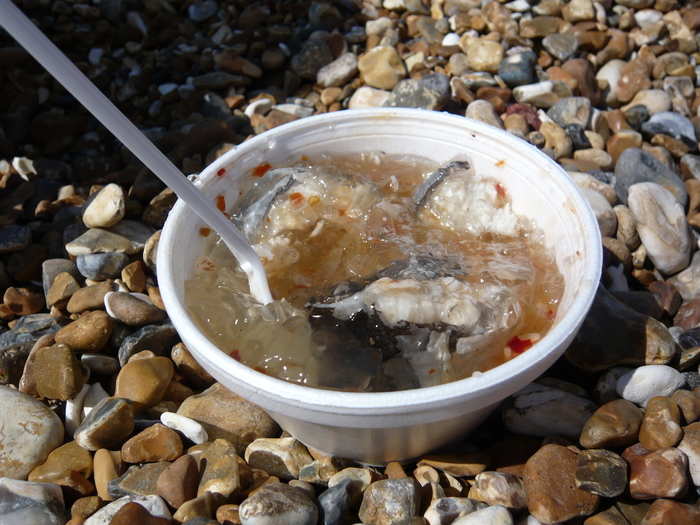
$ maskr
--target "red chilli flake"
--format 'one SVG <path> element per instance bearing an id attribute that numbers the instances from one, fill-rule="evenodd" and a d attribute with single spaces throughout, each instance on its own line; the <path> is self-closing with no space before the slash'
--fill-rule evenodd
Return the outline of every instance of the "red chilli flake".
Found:
<path id="1" fill-rule="evenodd" d="M 268 163 L 261 163 L 253 169 L 252 174 L 255 177 L 261 177 L 265 175 L 271 168 L 271 165 Z"/>
<path id="2" fill-rule="evenodd" d="M 226 172 L 225 168 L 221 168 L 216 172 L 217 176 L 221 177 L 225 175 L 226 173 Z"/>
<path id="3" fill-rule="evenodd" d="M 241 361 L 240 352 L 238 349 L 235 349 L 231 351 L 230 356 L 233 358 L 238 361 Z"/>
<path id="4" fill-rule="evenodd" d="M 199 234 L 204 237 L 208 237 L 210 235 L 211 231 L 211 229 L 207 227 L 203 227 L 199 229 Z"/>
<path id="5" fill-rule="evenodd" d="M 499 183 L 496 183 L 495 186 L 496 191 L 499 198 L 504 199 L 506 196 L 506 191 L 504 187 Z"/>
<path id="6" fill-rule="evenodd" d="M 304 198 L 303 194 L 302 194 L 298 192 L 295 192 L 289 195 L 289 199 L 293 204 L 297 206 L 301 204 L 303 202 Z"/>
<path id="7" fill-rule="evenodd" d="M 218 195 L 216 198 L 216 207 L 222 212 L 224 212 L 226 208 L 226 203 L 224 195 Z"/>
<path id="8" fill-rule="evenodd" d="M 507 344 L 507 345 L 513 352 L 517 354 L 521 354 L 532 346 L 533 346 L 533 342 L 528 339 L 521 339 L 515 335 Z"/>

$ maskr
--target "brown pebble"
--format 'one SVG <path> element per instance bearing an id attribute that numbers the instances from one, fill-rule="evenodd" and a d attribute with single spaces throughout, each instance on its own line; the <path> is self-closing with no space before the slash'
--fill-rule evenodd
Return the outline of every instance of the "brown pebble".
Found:
<path id="1" fill-rule="evenodd" d="M 104 309 L 104 296 L 113 289 L 114 283 L 110 279 L 100 283 L 84 287 L 74 292 L 67 304 L 66 308 L 69 313 L 80 313 L 86 310 Z"/>
<path id="2" fill-rule="evenodd" d="M 183 446 L 182 441 L 178 433 L 171 429 L 159 423 L 157 423 L 147 428 L 124 443 L 121 450 L 122 460 L 128 463 L 137 463 L 161 461 L 172 461 L 180 457 L 183 452 Z"/>
<path id="3" fill-rule="evenodd" d="M 70 510 L 72 519 L 86 519 L 102 507 L 105 503 L 97 496 L 86 496 L 77 499 L 72 505 Z"/>
<path id="4" fill-rule="evenodd" d="M 170 359 L 156 356 L 145 359 L 131 359 L 119 372 L 116 379 L 115 396 L 127 399 L 148 407 L 155 405 L 162 399 L 174 374 L 174 365 Z"/>
<path id="5" fill-rule="evenodd" d="M 3 298 L 4 305 L 14 314 L 20 316 L 32 314 L 40 312 L 45 306 L 45 302 L 43 294 L 24 288 L 8 287 L 5 291 Z"/>
<path id="6" fill-rule="evenodd" d="M 57 275 L 48 291 L 46 298 L 46 302 L 49 307 L 55 305 L 60 308 L 63 308 L 72 295 L 81 287 L 73 275 L 67 272 L 62 272 Z"/>
<path id="7" fill-rule="evenodd" d="M 700 525 L 700 506 L 688 504 L 665 499 L 659 499 L 654 501 L 639 525 Z"/>
<path id="8" fill-rule="evenodd" d="M 402 478 L 407 477 L 407 475 L 401 464 L 397 462 L 389 462 L 386 466 L 384 474 L 390 479 L 398 479 Z"/>
<path id="9" fill-rule="evenodd" d="M 121 473 L 122 468 L 121 453 L 118 451 L 110 451 L 106 449 L 100 449 L 95 452 L 93 460 L 93 464 L 95 485 L 100 499 L 107 501 L 111 501 L 114 499 L 109 495 L 108 488 L 108 483 L 113 479 L 117 478 Z"/>
<path id="10" fill-rule="evenodd" d="M 92 474 L 93 462 L 90 452 L 82 448 L 73 440 L 52 451 L 44 462 L 33 469 L 28 476 L 28 481 L 51 483 L 70 488 L 83 495 L 91 494 L 95 488 L 89 480 Z"/>
<path id="11" fill-rule="evenodd" d="M 213 377 L 196 361 L 183 343 L 178 343 L 171 349 L 171 358 L 176 365 L 178 374 L 182 375 L 192 385 L 199 388 L 205 388 L 211 386 L 215 381 Z"/>
<path id="12" fill-rule="evenodd" d="M 693 391 L 680 389 L 672 394 L 671 398 L 676 402 L 680 409 L 686 424 L 694 423 L 700 416 L 700 395 Z"/>
<path id="13" fill-rule="evenodd" d="M 474 476 L 486 470 L 490 461 L 489 455 L 483 452 L 475 452 L 471 453 L 465 453 L 457 455 L 453 454 L 435 454 L 426 456 L 419 461 L 417 465 L 426 465 L 431 466 L 439 470 L 458 477 L 467 476 Z"/>
<path id="14" fill-rule="evenodd" d="M 145 264 L 141 261 L 137 260 L 124 267 L 121 272 L 121 279 L 132 292 L 142 293 L 146 291 L 146 269 Z"/>
<path id="15" fill-rule="evenodd" d="M 217 521 L 223 525 L 240 525 L 241 523 L 239 512 L 239 505 L 233 504 L 227 504 L 219 507 L 216 512 L 216 517 Z"/>
<path id="16" fill-rule="evenodd" d="M 26 393 L 50 399 L 66 400 L 71 399 L 80 391 L 87 380 L 89 374 L 71 348 L 63 344 L 58 344 L 51 346 L 45 346 L 34 349 L 25 363 L 24 371 L 21 381 L 20 390 Z"/>
<path id="17" fill-rule="evenodd" d="M 604 404 L 589 418 L 581 432 L 580 441 L 581 445 L 586 448 L 601 448 L 620 447 L 630 445 L 637 441 L 643 416 L 642 411 L 634 404 L 626 400 L 618 399 Z"/>
<path id="18" fill-rule="evenodd" d="M 160 474 L 156 483 L 157 494 L 169 503 L 174 508 L 180 507 L 183 503 L 196 497 L 199 480 L 199 473 L 196 460 L 190 455 L 186 454 L 179 458 Z"/>
<path id="19" fill-rule="evenodd" d="M 110 525 L 168 525 L 172 523 L 170 519 L 152 516 L 142 505 L 134 502 L 128 502 L 115 513 L 110 522 Z"/>
<path id="20" fill-rule="evenodd" d="M 683 433 L 680 426 L 680 411 L 678 405 L 670 397 L 658 396 L 650 399 L 646 407 L 644 417 L 640 429 L 639 440 L 643 447 L 651 451 L 657 450 L 674 446 L 680 441 Z"/>
<path id="21" fill-rule="evenodd" d="M 650 452 L 639 444 L 626 449 L 622 454 L 624 458 L 630 464 L 629 483 L 630 495 L 636 499 L 673 498 L 681 497 L 686 493 L 688 486 L 688 460 L 686 454 L 675 448 L 668 448 Z"/>
<path id="22" fill-rule="evenodd" d="M 97 352 L 103 349 L 109 340 L 112 332 L 113 322 L 111 318 L 103 311 L 91 311 L 81 316 L 76 320 L 62 328 L 55 335 L 55 339 L 57 343 L 64 344 L 77 351 L 90 352 Z"/>

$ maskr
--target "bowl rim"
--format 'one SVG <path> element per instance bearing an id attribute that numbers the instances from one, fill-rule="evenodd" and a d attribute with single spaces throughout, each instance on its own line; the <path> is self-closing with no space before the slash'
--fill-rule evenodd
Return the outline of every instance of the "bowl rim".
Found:
<path id="1" fill-rule="evenodd" d="M 196 347 L 188 348 L 195 357 L 230 375 L 234 382 L 243 384 L 256 396 L 265 396 L 283 404 L 289 404 L 322 412 L 348 415 L 367 413 L 405 413 L 445 404 L 486 396 L 504 382 L 537 365 L 558 349 L 580 326 L 596 295 L 602 267 L 602 242 L 597 220 L 587 201 L 564 169 L 537 148 L 505 131 L 473 119 L 443 112 L 408 108 L 370 108 L 340 111 L 307 117 L 274 128 L 252 138 L 220 157 L 201 172 L 199 180 L 203 184 L 212 179 L 218 169 L 231 164 L 237 157 L 266 144 L 275 136 L 292 132 L 310 125 L 331 125 L 341 120 L 364 118 L 407 118 L 444 121 L 507 143 L 512 148 L 527 156 L 534 156 L 540 162 L 561 175 L 561 185 L 571 190 L 567 196 L 577 212 L 584 235 L 584 273 L 581 287 L 564 317 L 539 341 L 525 352 L 500 365 L 474 376 L 430 387 L 388 392 L 348 392 L 329 390 L 295 384 L 258 372 L 230 357 L 209 340 L 190 318 L 183 303 L 178 298 L 173 285 L 173 258 L 166 255 L 176 253 L 178 232 L 174 226 L 184 214 L 193 214 L 180 199 L 171 210 L 161 233 L 157 258 L 157 276 L 163 301 L 172 323 L 184 341 L 197 341 Z"/>

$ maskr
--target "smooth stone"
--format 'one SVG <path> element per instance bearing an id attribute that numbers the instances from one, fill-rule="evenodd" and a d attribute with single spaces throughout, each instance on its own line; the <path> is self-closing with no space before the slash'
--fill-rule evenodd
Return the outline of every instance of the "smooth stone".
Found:
<path id="1" fill-rule="evenodd" d="M 55 335 L 56 344 L 63 344 L 76 351 L 91 352 L 96 352 L 102 350 L 108 342 L 112 332 L 113 322 L 105 312 L 99 311 L 92 311 L 83 315 L 76 320 L 62 328 Z"/>
<path id="2" fill-rule="evenodd" d="M 104 355 L 85 353 L 81 355 L 81 363 L 87 367 L 92 373 L 100 375 L 114 375 L 119 369 L 119 364 L 117 359 L 113 357 Z"/>
<path id="3" fill-rule="evenodd" d="M 358 109 L 376 107 L 380 107 L 384 105 L 390 97 L 391 93 L 380 89 L 376 89 L 368 86 L 362 86 L 354 92 L 348 103 L 348 109 Z"/>
<path id="4" fill-rule="evenodd" d="M 611 105 L 618 102 L 617 95 L 617 90 L 621 75 L 621 72 L 626 63 L 622 60 L 617 59 L 613 59 L 603 65 L 597 72 L 595 77 L 597 81 L 607 83 L 608 92 L 607 92 L 605 101 Z"/>
<path id="5" fill-rule="evenodd" d="M 552 106 L 559 100 L 559 96 L 554 91 L 554 83 L 550 81 L 542 81 L 536 83 L 517 86 L 513 90 L 512 94 L 516 101 L 520 103 L 534 105 L 535 107 L 548 108 Z"/>
<path id="6" fill-rule="evenodd" d="M 672 193 L 681 206 L 685 207 L 688 197 L 686 189 L 677 174 L 649 153 L 638 148 L 629 148 L 620 155 L 615 166 L 615 189 L 622 203 L 627 204 L 629 188 L 635 184 L 645 182 L 657 183 Z"/>
<path id="7" fill-rule="evenodd" d="M 80 313 L 86 310 L 100 309 L 104 308 L 104 296 L 111 291 L 112 291 L 115 285 L 111 280 L 81 288 L 74 293 L 69 300 L 66 308 L 69 313 Z"/>
<path id="8" fill-rule="evenodd" d="M 470 68 L 475 71 L 496 73 L 503 58 L 503 47 L 499 42 L 480 38 L 470 38 L 461 46 L 467 57 L 468 63 Z"/>
<path id="9" fill-rule="evenodd" d="M 637 441 L 639 432 L 643 417 L 642 411 L 632 403 L 623 399 L 617 399 L 609 402 L 598 408 L 584 426 L 579 440 L 582 446 L 589 449 L 612 447 L 621 447 L 633 444 Z"/>
<path id="10" fill-rule="evenodd" d="M 189 440 L 196 444 L 200 444 L 209 440 L 208 434 L 202 425 L 198 422 L 188 417 L 171 412 L 163 412 L 160 417 L 162 423 L 166 426 L 183 434 Z"/>
<path id="11" fill-rule="evenodd" d="M 523 474 L 523 481 L 528 498 L 528 508 L 530 513 L 539 520 L 545 523 L 554 523 L 592 514 L 598 504 L 599 497 L 576 487 L 575 476 L 577 461 L 577 454 L 565 447 L 558 445 L 550 444 L 542 447 L 526 462 Z"/>
<path id="12" fill-rule="evenodd" d="M 561 435 L 571 437 L 578 437 L 585 423 L 591 416 L 597 407 L 591 400 L 580 397 L 564 391 L 533 383 L 512 396 L 512 406 L 508 406 L 503 412 L 503 419 L 505 427 L 512 433 L 546 437 L 552 435 Z"/>
<path id="13" fill-rule="evenodd" d="M 693 147 L 697 147 L 697 142 L 695 129 L 691 121 L 682 115 L 671 111 L 655 113 L 648 121 L 643 124 L 642 128 L 644 132 L 652 135 L 660 133 L 674 138 L 680 140 Z"/>
<path id="14" fill-rule="evenodd" d="M 672 106 L 672 100 L 670 95 L 661 89 L 646 89 L 638 92 L 632 100 L 626 105 L 621 108 L 623 111 L 627 111 L 631 108 L 637 106 L 642 106 L 648 111 L 649 115 L 654 115 L 658 113 L 668 112 Z"/>
<path id="15" fill-rule="evenodd" d="M 695 486 L 700 486 L 700 423 L 692 423 L 683 428 L 683 437 L 677 448 L 687 456 L 690 475 Z"/>
<path id="16" fill-rule="evenodd" d="M 171 520 L 166 518 L 152 516 L 144 507 L 136 503 L 129 502 L 118 510 L 111 520 L 110 525 L 132 525 L 137 522 L 140 525 L 167 525 L 171 524 Z"/>
<path id="17" fill-rule="evenodd" d="M 55 305 L 59 307 L 63 307 L 74 293 L 80 288 L 80 284 L 77 281 L 74 276 L 67 272 L 63 272 L 56 276 L 46 296 L 46 303 L 49 308 Z"/>
<path id="18" fill-rule="evenodd" d="M 536 60 L 536 56 L 529 49 L 528 51 L 507 56 L 503 60 L 499 66 L 498 73 L 499 77 L 511 88 L 531 84 L 536 80 L 534 69 L 534 64 Z"/>
<path id="19" fill-rule="evenodd" d="M 156 265 L 157 251 L 159 243 L 161 232 L 162 231 L 158 230 L 149 237 L 144 245 L 142 257 L 143 261 L 152 271 L 156 272 Z"/>
<path id="20" fill-rule="evenodd" d="M 166 355 L 167 353 L 178 340 L 178 336 L 173 326 L 169 324 L 162 324 L 158 325 L 146 325 L 124 338 L 119 347 L 118 352 L 119 363 L 122 367 L 127 363 L 130 357 L 143 350 L 149 350 L 159 356 Z"/>
<path id="21" fill-rule="evenodd" d="M 163 471 L 159 476 L 156 483 L 156 488 L 157 494 L 170 504 L 174 508 L 179 508 L 183 503 L 192 499 L 196 498 L 200 475 L 197 463 L 191 455 L 185 454 L 176 460 Z"/>
<path id="22" fill-rule="evenodd" d="M 686 493 L 688 486 L 688 460 L 686 454 L 675 448 L 662 449 L 651 452 L 646 450 L 640 445 L 636 445 L 625 450 L 622 454 L 629 464 L 629 489 L 631 497 L 638 499 L 672 498 L 681 497 Z"/>
<path id="23" fill-rule="evenodd" d="M 513 525 L 514 522 L 512 517 L 508 510 L 504 507 L 497 505 L 482 509 L 458 518 L 451 524 L 456 525 Z"/>
<path id="24" fill-rule="evenodd" d="M 228 440 L 235 445 L 239 456 L 245 453 L 246 447 L 256 439 L 271 437 L 279 435 L 279 427 L 262 409 L 227 390 L 223 385 L 216 383 L 202 393 L 187 398 L 179 407 L 177 414 L 188 417 L 200 423 L 206 431 L 210 440 L 221 438 Z"/>
<path id="25" fill-rule="evenodd" d="M 672 193 L 656 183 L 639 183 L 630 186 L 628 196 L 628 203 L 637 224 L 637 230 L 650 258 L 658 270 L 666 274 L 676 273 L 686 268 L 689 264 L 691 247 L 688 231 L 688 225 L 683 208 L 675 199 Z"/>
<path id="26" fill-rule="evenodd" d="M 269 483 L 261 487 L 240 504 L 239 513 L 242 525 L 270 525 L 286 523 L 298 525 L 316 525 L 318 518 L 318 509 L 310 497 L 303 490 L 280 483 Z"/>
<path id="27" fill-rule="evenodd" d="M 586 135 L 586 131 L 582 125 L 574 123 L 565 125 L 564 129 L 571 140 L 574 150 L 583 150 L 592 148 L 590 140 Z M 614 195 L 614 189 L 610 187 L 613 193 Z"/>
<path id="28" fill-rule="evenodd" d="M 353 497 L 351 485 L 351 480 L 345 479 L 340 483 L 329 488 L 324 491 L 319 495 L 318 500 L 320 515 L 320 521 L 325 525 L 339 525 L 346 522 L 351 522 L 353 513 Z"/>
<path id="29" fill-rule="evenodd" d="M 468 515 L 483 508 L 485 504 L 468 498 L 458 497 L 443 497 L 433 499 L 424 514 L 424 518 L 428 521 L 429 525 L 448 525 L 454 522 L 454 520 L 461 516 Z"/>
<path id="30" fill-rule="evenodd" d="M 667 280 L 678 290 L 684 301 L 690 301 L 700 297 L 700 252 L 696 252 L 691 260 L 690 265 L 684 270 Z"/>
<path id="31" fill-rule="evenodd" d="M 154 424 L 132 437 L 122 445 L 121 451 L 122 459 L 128 463 L 138 463 L 164 461 L 173 461 L 180 457 L 183 453 L 183 447 L 182 440 L 176 432 L 161 424 Z"/>
<path id="32" fill-rule="evenodd" d="M 449 83 L 449 79 L 446 75 L 436 73 L 423 76 L 421 79 L 407 79 L 399 81 L 393 89 L 390 95 L 383 104 L 388 107 L 411 107 L 435 110 L 441 109 L 450 99 L 451 92 Z"/>
<path id="33" fill-rule="evenodd" d="M 102 507 L 104 503 L 98 496 L 92 495 L 94 496 L 86 496 L 78 498 L 71 506 L 71 518 L 73 519 L 77 518 L 86 519 Z"/>
<path id="34" fill-rule="evenodd" d="M 93 462 L 90 452 L 81 447 L 73 440 L 51 451 L 45 462 L 34 468 L 28 475 L 28 480 L 37 482 L 52 483 L 73 489 L 82 494 L 88 494 L 94 491 L 94 486 L 88 480 L 92 473 Z"/>
<path id="35" fill-rule="evenodd" d="M 697 392 L 686 390 L 678 390 L 672 394 L 671 398 L 678 406 L 683 416 L 683 420 L 688 424 L 695 422 L 696 420 L 700 418 L 700 396 Z"/>
<path id="36" fill-rule="evenodd" d="M 0 476 L 0 520 L 3 525 L 65 525 L 67 518 L 63 496 L 60 487 L 55 484 L 23 481 Z"/>
<path id="37" fill-rule="evenodd" d="M 365 490 L 359 512 L 359 516 L 362 522 L 368 525 L 381 525 L 393 523 L 410 523 L 411 519 L 418 514 L 421 499 L 420 492 L 420 487 L 414 479 L 410 478 L 381 480 L 373 483 Z"/>
<path id="38" fill-rule="evenodd" d="M 157 494 L 156 485 L 160 474 L 172 463 L 166 462 L 157 462 L 140 465 L 133 465 L 128 468 L 126 472 L 117 478 L 112 479 L 108 483 L 108 493 L 113 498 L 119 498 L 126 495 L 139 495 L 144 496 Z"/>
<path id="39" fill-rule="evenodd" d="M 544 149 L 552 154 L 552 155 L 555 160 L 563 157 L 569 157 L 572 152 L 572 141 L 564 129 L 553 121 L 545 121 L 540 126 L 539 132 L 544 136 L 545 140 Z"/>
<path id="40" fill-rule="evenodd" d="M 293 71 L 303 80 L 315 81 L 319 70 L 333 60 L 333 55 L 325 40 L 319 39 L 310 39 L 303 43 L 299 52 L 291 58 L 290 64 Z"/>
<path id="41" fill-rule="evenodd" d="M 128 255 L 124 253 L 114 252 L 108 253 L 95 253 L 78 255 L 76 262 L 79 271 L 82 276 L 93 281 L 99 281 L 119 277 L 123 268 L 129 263 L 130 259 Z"/>
<path id="42" fill-rule="evenodd" d="M 131 292 L 137 292 L 142 293 L 146 291 L 147 280 L 145 264 L 141 260 L 136 260 L 124 267 L 121 272 L 121 278 L 124 283 Z"/>
<path id="43" fill-rule="evenodd" d="M 42 262 L 42 283 L 44 294 L 47 296 L 55 278 L 60 274 L 67 273 L 71 275 L 76 279 L 80 279 L 80 274 L 74 262 L 67 259 L 47 259 Z"/>
<path id="44" fill-rule="evenodd" d="M 617 218 L 609 202 L 604 196 L 597 192 L 587 188 L 581 188 L 580 191 L 584 196 L 593 210 L 597 220 L 601 233 L 605 237 L 610 237 L 614 236 L 617 229 Z"/>
<path id="45" fill-rule="evenodd" d="M 0 476 L 10 478 L 25 479 L 32 469 L 45 460 L 50 452 L 56 448 L 63 442 L 64 430 L 62 422 L 55 413 L 39 401 L 27 395 L 5 386 L 0 386 L 0 426 L 3 430 L 2 446 L 0 450 Z"/>
<path id="46" fill-rule="evenodd" d="M 578 454 L 575 478 L 576 486 L 584 490 L 603 497 L 612 498 L 621 495 L 626 489 L 628 480 L 627 475 L 627 463 L 622 457 L 608 450 L 585 450 Z"/>
<path id="47" fill-rule="evenodd" d="M 184 503 L 178 508 L 173 517 L 176 522 L 186 524 L 193 523 L 208 523 L 208 520 L 214 517 L 218 507 L 225 503 L 226 500 L 221 495 L 214 493 L 206 493 Z"/>
<path id="48" fill-rule="evenodd" d="M 556 33 L 546 36 L 542 41 L 543 47 L 552 55 L 556 57 L 560 60 L 564 61 L 573 56 L 576 52 L 579 46 L 578 40 L 575 34 L 569 33 Z"/>
<path id="49" fill-rule="evenodd" d="M 132 359 L 122 367 L 116 379 L 115 396 L 126 399 L 143 406 L 150 407 L 161 401 L 174 375 L 174 366 L 170 358 L 156 356 L 148 358 Z"/>
<path id="50" fill-rule="evenodd" d="M 108 398 L 101 401 L 85 418 L 74 434 L 74 438 L 79 445 L 86 449 L 94 451 L 103 448 L 111 449 L 120 447 L 125 439 L 130 435 L 134 427 L 133 410 L 128 400 L 117 398 Z"/>
<path id="51" fill-rule="evenodd" d="M 85 521 L 83 525 L 110 525 L 112 518 L 122 507 L 128 503 L 137 503 L 146 509 L 151 516 L 169 519 L 172 517 L 164 501 L 158 496 L 153 495 L 143 496 L 139 496 L 127 495 L 114 501 L 103 507 Z"/>
<path id="52" fill-rule="evenodd" d="M 469 499 L 472 499 L 484 502 L 491 506 L 497 505 L 512 509 L 521 509 L 527 507 L 527 496 L 521 479 L 515 475 L 505 472 L 486 471 L 478 474 L 477 475 L 471 488 L 468 495 Z"/>
<path id="53" fill-rule="evenodd" d="M 647 404 L 643 421 L 640 430 L 639 440 L 642 446 L 648 450 L 652 451 L 675 446 L 680 441 L 683 434 L 680 424 L 680 410 L 677 404 L 669 397 L 656 396 L 651 398 Z"/>
<path id="54" fill-rule="evenodd" d="M 500 117 L 499 117 L 491 103 L 486 100 L 475 100 L 468 104 L 466 111 L 465 116 L 485 123 L 500 129 L 504 129 L 503 123 Z"/>
<path id="55" fill-rule="evenodd" d="M 584 370 L 593 372 L 602 371 L 614 366 L 627 365 L 636 366 L 646 364 L 663 364 L 671 362 L 677 351 L 677 346 L 667 327 L 662 323 L 650 317 L 641 314 L 621 302 L 602 286 L 600 286 L 594 302 L 574 341 L 565 354 L 567 359 L 576 366 Z"/>
<path id="56" fill-rule="evenodd" d="M 23 250 L 30 244 L 32 235 L 29 227 L 25 225 L 8 225 L 0 227 L 0 255 L 16 252 Z"/>
<path id="57" fill-rule="evenodd" d="M 108 228 L 119 222 L 125 216 L 125 196 L 121 187 L 113 182 L 103 187 L 86 206 L 82 216 L 83 222 L 88 228 Z"/>
<path id="58" fill-rule="evenodd" d="M 104 296 L 105 308 L 108 314 L 115 319 L 129 326 L 142 326 L 148 324 L 153 324 L 162 321 L 167 317 L 166 313 L 149 302 L 145 301 L 133 294 L 122 292 L 109 292 Z"/>
<path id="59" fill-rule="evenodd" d="M 683 375 L 678 371 L 670 366 L 662 365 L 647 365 L 635 369 L 620 377 L 617 384 L 617 392 L 621 397 L 638 405 L 645 407 L 651 398 L 657 396 L 670 396 L 678 389 L 682 387 L 685 382 Z"/>
<path id="60" fill-rule="evenodd" d="M 212 385 L 216 380 L 197 362 L 183 343 L 179 343 L 174 345 L 171 351 L 170 356 L 177 368 L 177 372 L 185 378 L 188 383 L 200 388 L 206 388 Z"/>
<path id="61" fill-rule="evenodd" d="M 198 2 L 190 4 L 187 10 L 188 17 L 194 22 L 203 22 L 216 14 L 219 10 L 219 6 L 215 0 L 203 0 Z"/>
<path id="62" fill-rule="evenodd" d="M 65 249 L 70 255 L 75 256 L 98 253 L 104 253 L 117 252 L 131 255 L 139 252 L 141 248 L 125 237 L 121 235 L 97 228 L 91 228 L 75 239 L 65 245 Z"/>
<path id="63" fill-rule="evenodd" d="M 640 525 L 695 525 L 700 524 L 700 509 L 697 504 L 688 504 L 666 499 L 658 499 L 652 503 Z"/>
<path id="64" fill-rule="evenodd" d="M 121 460 L 121 453 L 118 451 L 110 451 L 106 449 L 99 449 L 94 453 L 93 460 L 94 482 L 99 498 L 104 501 L 112 501 L 113 499 L 109 494 L 108 486 L 110 481 L 119 477 L 122 470 L 123 464 Z"/>
<path id="65" fill-rule="evenodd" d="M 404 64 L 396 50 L 391 46 L 378 46 L 371 49 L 359 58 L 358 63 L 358 68 L 362 78 L 367 86 L 382 89 L 391 89 L 396 85 L 398 81 L 406 76 L 406 70 Z"/>
<path id="66" fill-rule="evenodd" d="M 88 374 L 71 348 L 63 344 L 37 348 L 32 351 L 25 365 L 20 388 L 23 392 L 44 398 L 62 400 L 70 399 L 80 392 L 87 380 Z"/>
<path id="67" fill-rule="evenodd" d="M 251 467 L 261 469 L 283 480 L 297 478 L 302 467 L 314 461 L 305 446 L 291 436 L 286 438 L 259 438 L 249 444 L 245 451 L 245 460 Z"/>
<path id="68" fill-rule="evenodd" d="M 584 97 L 567 97 L 558 101 L 547 111 L 547 115 L 560 126 L 564 127 L 570 124 L 577 124 L 585 128 L 587 128 L 591 118 L 592 110 L 590 100 Z"/>
<path id="69" fill-rule="evenodd" d="M 201 476 L 197 490 L 197 498 L 208 492 L 219 494 L 227 499 L 241 488 L 241 475 L 239 463 L 240 459 L 236 452 L 235 447 L 229 442 L 223 439 L 217 439 L 210 443 L 204 450 L 198 459 L 202 468 Z M 255 466 L 250 464 L 251 468 Z"/>
<path id="70" fill-rule="evenodd" d="M 342 86 L 349 82 L 358 73 L 358 63 L 357 56 L 353 53 L 349 52 L 343 54 L 332 62 L 324 66 L 318 71 L 316 79 L 317 84 L 323 87 Z"/>
<path id="71" fill-rule="evenodd" d="M 80 391 L 72 398 L 67 401 L 65 407 L 65 415 L 64 420 L 65 430 L 67 434 L 72 435 L 82 421 L 83 417 L 83 409 L 84 399 L 91 385 L 85 384 Z"/>

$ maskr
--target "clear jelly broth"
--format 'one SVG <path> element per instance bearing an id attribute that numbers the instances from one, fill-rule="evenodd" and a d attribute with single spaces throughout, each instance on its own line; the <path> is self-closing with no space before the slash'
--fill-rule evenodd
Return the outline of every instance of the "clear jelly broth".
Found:
<path id="1" fill-rule="evenodd" d="M 323 336 L 323 347 L 309 320 L 309 303 L 328 295 L 336 284 L 346 281 L 364 283 L 380 270 L 415 253 L 452 257 L 466 270 L 459 280 L 477 286 L 492 282 L 506 288 L 517 298 L 519 316 L 516 325 L 491 336 L 476 352 L 450 353 L 440 365 L 421 370 L 420 386 L 429 386 L 465 378 L 497 366 L 523 352 L 546 333 L 553 323 L 565 283 L 551 255 L 545 250 L 541 234 L 523 218 L 524 230 L 518 237 L 489 234 L 474 235 L 455 231 L 432 222 L 418 221 L 411 196 L 417 186 L 439 166 L 425 158 L 367 153 L 361 155 L 304 157 L 288 166 L 307 166 L 350 175 L 354 180 L 371 183 L 378 191 L 380 201 L 353 207 L 342 192 L 319 199 L 309 198 L 291 190 L 280 198 L 288 199 L 284 212 L 310 218 L 302 229 L 278 233 L 287 243 L 283 257 L 272 257 L 264 250 L 258 250 L 265 265 L 274 302 L 266 306 L 256 303 L 249 294 L 246 277 L 223 243 L 206 229 L 199 230 L 206 238 L 206 248 L 186 286 L 186 303 L 192 317 L 207 337 L 223 351 L 258 371 L 289 381 L 309 386 L 354 391 L 384 391 L 416 387 L 415 383 L 392 379 L 356 383 L 347 377 L 352 375 L 353 359 L 364 359 L 340 334 L 335 342 L 332 334 Z M 267 168 L 252 171 L 242 189 L 242 193 L 259 178 L 267 175 Z M 335 361 L 323 360 L 322 353 L 334 345 Z M 260 230 L 260 238 L 265 241 L 269 226 L 265 221 Z M 507 192 L 500 186 L 504 202 L 510 201 Z M 319 228 L 319 213 L 323 218 Z"/>

